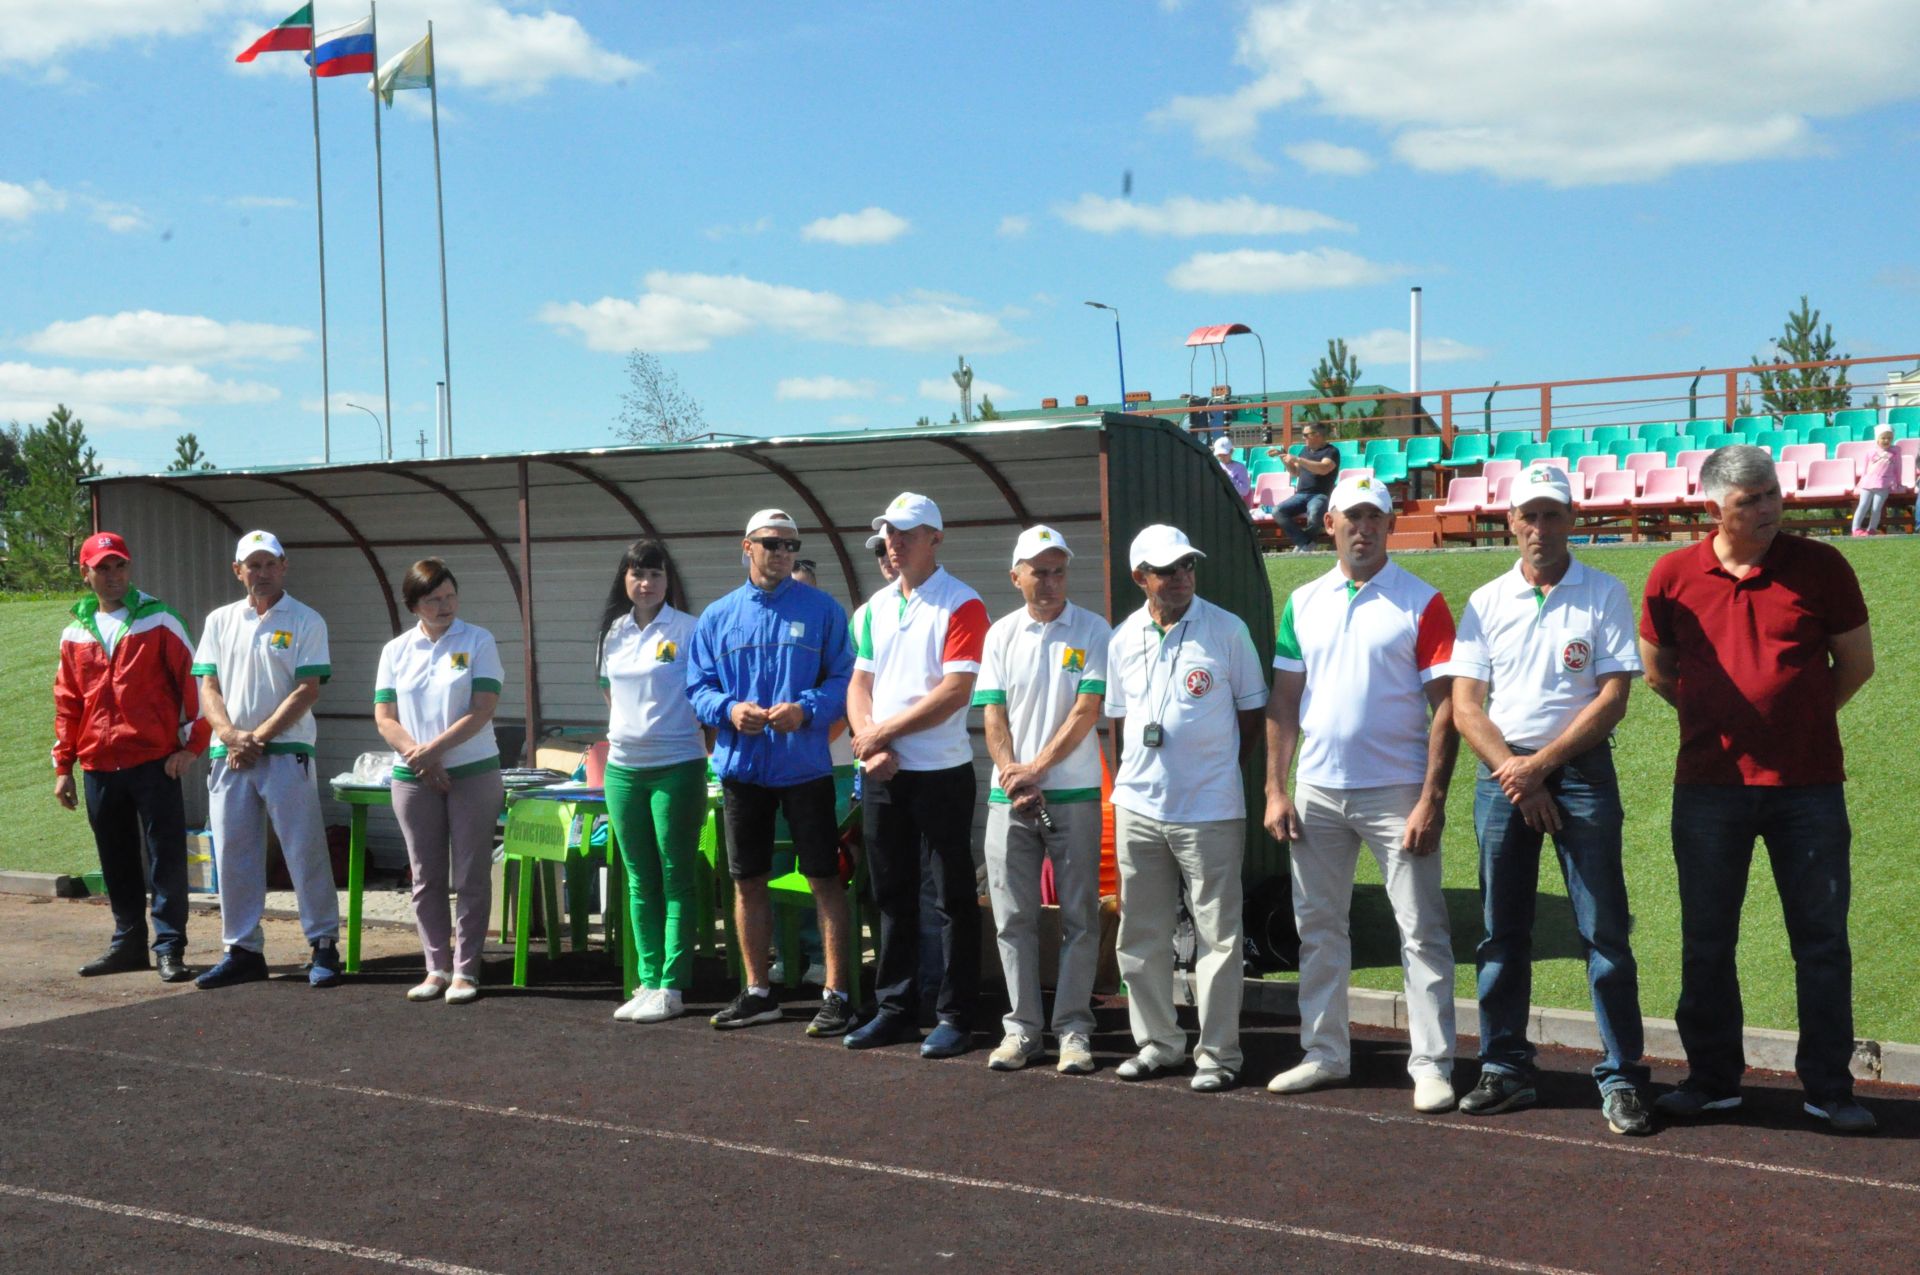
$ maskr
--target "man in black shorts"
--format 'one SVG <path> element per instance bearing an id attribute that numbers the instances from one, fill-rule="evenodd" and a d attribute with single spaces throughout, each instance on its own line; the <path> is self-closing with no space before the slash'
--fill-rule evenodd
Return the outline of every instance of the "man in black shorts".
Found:
<path id="1" fill-rule="evenodd" d="M 713 1027 L 729 1030 L 781 1018 L 768 969 L 773 926 L 767 884 L 772 865 L 776 812 L 784 815 L 800 871 L 813 888 L 827 962 L 826 990 L 808 1035 L 839 1036 L 850 1026 L 854 972 L 847 968 L 849 908 L 839 873 L 838 830 L 828 737 L 830 727 L 843 717 L 853 658 L 845 612 L 830 595 L 789 578 L 800 544 L 796 522 L 780 509 L 752 514 L 742 546 L 748 567 L 748 581 L 704 610 L 697 624 L 688 674 L 688 693 L 697 717 L 716 731 L 712 765 L 722 782 L 730 874 L 735 884 L 735 918 L 746 984 L 731 1004 L 711 1018 Z"/>

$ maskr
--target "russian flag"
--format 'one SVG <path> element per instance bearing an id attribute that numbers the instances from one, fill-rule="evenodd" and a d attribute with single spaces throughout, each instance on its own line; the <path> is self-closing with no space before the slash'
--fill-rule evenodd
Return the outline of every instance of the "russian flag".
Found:
<path id="1" fill-rule="evenodd" d="M 351 24 L 319 34 L 314 50 L 308 57 L 314 77 L 328 77 L 360 73 L 372 74 L 376 68 L 372 15 Z"/>

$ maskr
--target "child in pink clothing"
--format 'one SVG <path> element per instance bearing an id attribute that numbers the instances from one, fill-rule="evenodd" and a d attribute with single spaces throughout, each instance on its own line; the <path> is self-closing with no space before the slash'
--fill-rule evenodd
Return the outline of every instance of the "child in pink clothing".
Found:
<path id="1" fill-rule="evenodd" d="M 1881 425 L 1876 432 L 1877 449 L 1867 460 L 1856 486 L 1858 501 L 1852 524 L 1852 535 L 1867 536 L 1875 533 L 1878 529 L 1887 499 L 1896 485 L 1899 469 L 1899 457 L 1893 446 L 1893 429 L 1887 425 Z"/>

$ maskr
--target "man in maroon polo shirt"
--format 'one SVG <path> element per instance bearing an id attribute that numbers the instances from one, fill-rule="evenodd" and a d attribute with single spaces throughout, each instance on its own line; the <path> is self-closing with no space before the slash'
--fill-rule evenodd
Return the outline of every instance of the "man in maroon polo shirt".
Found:
<path id="1" fill-rule="evenodd" d="M 1868 611 L 1852 568 L 1833 546 L 1780 532 L 1782 497 L 1770 452 L 1760 447 L 1731 446 L 1714 451 L 1700 473 L 1716 535 L 1662 557 L 1646 582 L 1639 643 L 1649 687 L 1678 709 L 1680 737 L 1671 822 L 1682 914 L 1682 988 L 1676 1016 L 1690 1071 L 1680 1088 L 1657 1099 L 1657 1111 L 1681 1119 L 1737 1108 L 1745 1063 L 1735 946 L 1754 843 L 1764 839 L 1782 905 L 1796 969 L 1800 1039 L 1796 1060 L 1807 1111 L 1839 1132 L 1869 1133 L 1876 1120 L 1852 1095 L 1851 957 L 1847 929 L 1851 840 L 1837 712 L 1873 674 Z"/>

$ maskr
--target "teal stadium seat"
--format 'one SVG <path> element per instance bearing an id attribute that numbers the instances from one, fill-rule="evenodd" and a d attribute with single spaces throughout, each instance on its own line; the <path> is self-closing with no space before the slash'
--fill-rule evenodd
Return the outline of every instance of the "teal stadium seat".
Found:
<path id="1" fill-rule="evenodd" d="M 1818 425 L 1807 430 L 1805 434 L 1805 441 L 1810 444 L 1815 443 L 1825 444 L 1829 458 L 1835 456 L 1835 449 L 1839 443 L 1854 441 L 1849 430 L 1832 426 Z"/>
<path id="2" fill-rule="evenodd" d="M 1720 432 L 1695 437 L 1695 449 L 1708 450 L 1716 450 L 1722 447 L 1741 443 L 1745 441 L 1741 435 L 1725 432 Z"/>
<path id="3" fill-rule="evenodd" d="M 1547 458 L 1554 454 L 1551 446 L 1543 442 L 1525 443 L 1517 448 L 1513 458 L 1521 462 L 1523 466 L 1531 465 L 1535 461 Z"/>
<path id="4" fill-rule="evenodd" d="M 1429 468 L 1440 463 L 1442 452 L 1440 437 L 1432 435 L 1410 437 L 1406 442 L 1404 457 L 1407 468 L 1411 471 Z"/>
<path id="5" fill-rule="evenodd" d="M 1769 414 L 1762 415 L 1742 415 L 1735 418 L 1732 425 L 1735 430 L 1753 429 L 1768 430 L 1779 428 L 1773 416 Z"/>
<path id="6" fill-rule="evenodd" d="M 1710 434 L 1728 432 L 1734 432 L 1724 418 L 1696 418 L 1685 422 L 1681 432 L 1689 436 L 1697 438 Z"/>
<path id="7" fill-rule="evenodd" d="M 1828 422 L 1824 413 L 1816 412 L 1786 414 L 1781 421 L 1783 427 L 1800 429 L 1804 432 L 1828 426 Z"/>
<path id="8" fill-rule="evenodd" d="M 1606 450 L 1611 454 L 1624 460 L 1626 456 L 1648 450 L 1650 446 L 1642 440 L 1635 438 L 1627 438 L 1613 441 L 1607 444 Z"/>
<path id="9" fill-rule="evenodd" d="M 1447 468 L 1460 468 L 1482 464 L 1490 458 L 1489 438 L 1485 433 L 1456 433 L 1451 452 L 1440 464 Z"/>
<path id="10" fill-rule="evenodd" d="M 1554 428 L 1549 430 L 1546 442 L 1555 449 L 1554 454 L 1564 455 L 1564 452 L 1559 450 L 1564 444 L 1586 442 L 1586 430 L 1575 428 Z"/>
<path id="11" fill-rule="evenodd" d="M 1504 430 L 1496 432 L 1493 436 L 1493 449 L 1492 454 L 1494 458 L 1512 458 L 1522 446 L 1532 441 L 1534 436 L 1529 430 Z"/>
<path id="12" fill-rule="evenodd" d="M 1375 480 L 1387 484 L 1400 483 L 1408 480 L 1409 472 L 1406 458 L 1404 454 L 1396 450 L 1369 455 L 1368 465 L 1373 469 Z"/>
<path id="13" fill-rule="evenodd" d="M 1374 466 L 1377 458 L 1385 456 L 1398 456 L 1402 453 L 1400 439 L 1394 439 L 1373 439 L 1368 442 L 1364 454 L 1364 463 L 1368 466 Z"/>
<path id="14" fill-rule="evenodd" d="M 1781 452 L 1784 447 L 1797 444 L 1800 440 L 1797 430 L 1771 430 L 1758 433 L 1754 440 L 1756 445 L 1769 448 L 1776 460 L 1780 458 Z"/>
<path id="15" fill-rule="evenodd" d="M 1642 441 L 1653 441 L 1675 435 L 1680 431 L 1680 425 L 1672 422 L 1641 424 L 1635 428 L 1635 436 Z"/>
<path id="16" fill-rule="evenodd" d="M 1594 442 L 1579 440 L 1560 442 L 1557 453 L 1576 465 L 1579 459 L 1600 454 L 1600 446 Z"/>
<path id="17" fill-rule="evenodd" d="M 1598 426 L 1591 431 L 1591 440 L 1603 450 L 1612 442 L 1632 437 L 1631 426 Z"/>
<path id="18" fill-rule="evenodd" d="M 1677 465 L 1679 456 L 1683 451 L 1698 450 L 1693 444 L 1693 440 L 1683 436 L 1674 436 L 1659 440 L 1653 449 L 1662 453 L 1665 457 L 1669 467 Z"/>
<path id="19" fill-rule="evenodd" d="M 1878 423 L 1876 409 L 1866 409 L 1847 409 L 1834 412 L 1831 423 L 1834 427 L 1850 429 L 1853 440 L 1871 440 Z"/>

